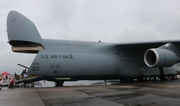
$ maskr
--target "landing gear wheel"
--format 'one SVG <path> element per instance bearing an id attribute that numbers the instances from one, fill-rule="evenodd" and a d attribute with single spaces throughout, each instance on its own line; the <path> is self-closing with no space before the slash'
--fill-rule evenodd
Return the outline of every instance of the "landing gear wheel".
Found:
<path id="1" fill-rule="evenodd" d="M 150 77 L 148 76 L 146 76 L 146 81 L 150 81 Z"/>
<path id="2" fill-rule="evenodd" d="M 133 82 L 133 79 L 129 79 L 129 82 Z"/>
<path id="3" fill-rule="evenodd" d="M 165 76 L 164 77 L 163 75 L 159 77 L 161 81 L 165 81 L 165 79 L 166 81 Z"/>
<path id="4" fill-rule="evenodd" d="M 143 75 L 142 80 L 145 81 L 146 79 L 145 75 L 144 77 Z"/>
<path id="5" fill-rule="evenodd" d="M 55 83 L 57 84 L 55 85 L 56 87 L 61 86 L 63 86 L 64 81 L 56 81 Z"/>
<path id="6" fill-rule="evenodd" d="M 154 76 L 154 80 L 157 81 L 159 80 L 159 76 Z"/>
<path id="7" fill-rule="evenodd" d="M 177 80 L 177 75 L 173 75 L 173 79 L 176 80 Z"/>
<path id="8" fill-rule="evenodd" d="M 169 76 L 167 75 L 165 75 L 165 80 L 168 80 L 169 78 Z"/>

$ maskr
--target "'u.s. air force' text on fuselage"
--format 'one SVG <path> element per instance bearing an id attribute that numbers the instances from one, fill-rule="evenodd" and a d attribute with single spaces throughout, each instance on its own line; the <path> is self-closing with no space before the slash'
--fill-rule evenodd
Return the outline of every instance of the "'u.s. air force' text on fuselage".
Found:
<path id="1" fill-rule="evenodd" d="M 44 55 L 42 53 L 41 58 L 42 59 L 74 59 L 73 55 L 72 54 L 66 55 L 53 55 L 55 54 L 51 55 L 46 55 L 48 54 Z"/>

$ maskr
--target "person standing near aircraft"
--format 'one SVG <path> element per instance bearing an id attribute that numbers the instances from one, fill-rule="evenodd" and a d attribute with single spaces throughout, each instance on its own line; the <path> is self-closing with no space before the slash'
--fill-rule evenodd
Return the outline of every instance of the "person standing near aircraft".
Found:
<path id="1" fill-rule="evenodd" d="M 21 76 L 23 80 L 27 78 L 27 74 L 26 69 L 24 69 L 21 74 Z"/>
<path id="2" fill-rule="evenodd" d="M 15 87 L 15 81 L 13 77 L 11 81 L 10 80 L 9 88 Z"/>
<path id="3" fill-rule="evenodd" d="M 25 68 L 23 75 L 23 79 L 26 80 L 27 76 L 27 73 Z"/>
<path id="4" fill-rule="evenodd" d="M 19 75 L 16 74 L 16 71 L 14 74 L 15 79 L 18 80 L 19 80 Z"/>
<path id="5" fill-rule="evenodd" d="M 3 81 L 2 78 L 0 78 L 0 91 L 2 88 Z"/>

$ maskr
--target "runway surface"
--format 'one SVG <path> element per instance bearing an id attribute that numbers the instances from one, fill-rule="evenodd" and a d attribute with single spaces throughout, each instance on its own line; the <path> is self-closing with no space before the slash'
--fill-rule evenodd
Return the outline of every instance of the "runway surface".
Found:
<path id="1" fill-rule="evenodd" d="M 79 86 L 75 86 L 53 87 L 49 87 L 27 88 L 23 88 L 7 89 L 3 88 L 0 92 L 0 106 L 179 106 L 180 104 L 180 79 L 171 81 L 152 82 L 134 83 L 132 82 L 116 84 L 107 84 L 109 85 L 96 84 L 83 86 L 83 85 Z"/>

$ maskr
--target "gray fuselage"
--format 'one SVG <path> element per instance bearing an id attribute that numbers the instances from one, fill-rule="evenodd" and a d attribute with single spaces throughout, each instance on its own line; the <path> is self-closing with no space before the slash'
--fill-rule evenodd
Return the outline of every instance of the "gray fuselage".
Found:
<path id="1" fill-rule="evenodd" d="M 137 52 L 132 53 L 131 51 L 127 51 L 125 50 L 121 51 L 116 45 L 117 44 L 113 44 L 98 42 L 88 42 L 76 41 L 54 40 L 47 40 L 45 39 L 44 41 L 46 45 L 46 49 L 41 50 L 37 55 L 32 64 L 29 70 L 29 74 L 33 74 L 47 76 L 61 77 L 65 77 L 75 79 L 108 79 L 127 78 L 132 79 L 141 77 L 141 72 L 140 65 L 144 64 L 143 59 L 143 54 L 140 54 Z M 139 56 L 141 56 L 142 60 L 138 59 Z"/>

